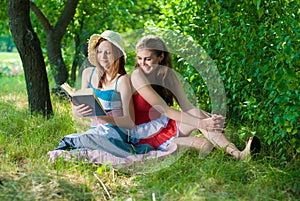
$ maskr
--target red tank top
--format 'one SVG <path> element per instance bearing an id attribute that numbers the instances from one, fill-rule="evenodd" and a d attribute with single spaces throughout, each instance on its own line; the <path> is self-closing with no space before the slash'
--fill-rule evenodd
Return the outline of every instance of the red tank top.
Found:
<path id="1" fill-rule="evenodd" d="M 134 107 L 135 113 L 135 124 L 137 125 L 151 121 L 151 119 L 156 119 L 160 117 L 161 115 L 157 110 L 153 109 L 153 108 L 140 94 L 136 94 L 134 95 L 133 96 Z"/>

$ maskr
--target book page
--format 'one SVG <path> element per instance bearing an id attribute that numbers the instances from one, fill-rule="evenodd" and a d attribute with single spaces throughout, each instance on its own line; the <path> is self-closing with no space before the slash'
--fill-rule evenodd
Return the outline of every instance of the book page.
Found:
<path id="1" fill-rule="evenodd" d="M 92 88 L 86 88 L 77 90 L 73 93 L 73 96 L 89 96 L 87 95 L 93 96 L 94 94 L 94 92 Z"/>
<path id="2" fill-rule="evenodd" d="M 73 96 L 74 92 L 74 91 L 71 86 L 67 83 L 65 83 L 61 85 L 61 87 L 71 98 Z"/>

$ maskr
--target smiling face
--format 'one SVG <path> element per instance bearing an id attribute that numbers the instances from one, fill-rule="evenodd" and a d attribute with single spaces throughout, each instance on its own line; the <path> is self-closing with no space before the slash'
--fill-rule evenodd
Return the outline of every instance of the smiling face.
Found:
<path id="1" fill-rule="evenodd" d="M 111 43 L 107 41 L 102 41 L 96 48 L 96 56 L 97 60 L 102 67 L 106 70 L 110 70 L 109 69 L 111 65 L 114 61 L 115 59 L 114 57 Z"/>
<path id="2" fill-rule="evenodd" d="M 136 59 L 138 66 L 145 72 L 143 73 L 150 74 L 155 69 L 157 68 L 159 63 L 160 63 L 163 58 L 163 54 L 159 56 L 156 55 L 155 52 L 147 49 L 137 49 L 137 54 Z"/>

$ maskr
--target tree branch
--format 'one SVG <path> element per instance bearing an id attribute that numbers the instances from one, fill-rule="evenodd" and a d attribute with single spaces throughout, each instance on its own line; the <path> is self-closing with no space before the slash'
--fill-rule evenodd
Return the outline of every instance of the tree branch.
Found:
<path id="1" fill-rule="evenodd" d="M 50 25 L 49 21 L 39 8 L 38 8 L 34 2 L 30 1 L 30 6 L 31 10 L 35 13 L 37 17 L 43 26 L 46 32 L 46 33 L 50 31 L 52 28 L 51 23 Z"/>
<path id="2" fill-rule="evenodd" d="M 72 19 L 73 19 L 74 15 L 76 11 L 76 8 L 78 4 L 79 0 L 68 0 L 66 3 L 61 15 L 56 25 L 55 26 L 55 30 L 57 37 L 62 38 L 66 31 L 67 27 Z"/>

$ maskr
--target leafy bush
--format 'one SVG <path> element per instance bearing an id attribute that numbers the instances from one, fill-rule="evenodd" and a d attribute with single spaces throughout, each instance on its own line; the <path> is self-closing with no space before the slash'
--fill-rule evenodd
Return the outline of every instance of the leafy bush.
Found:
<path id="1" fill-rule="evenodd" d="M 231 122 L 241 123 L 255 130 L 260 137 L 269 145 L 270 154 L 283 160 L 294 157 L 300 153 L 300 125 L 297 121 L 299 117 L 299 89 L 300 61 L 299 57 L 300 41 L 300 18 L 299 1 L 237 1 L 192 1 L 174 0 L 166 4 L 160 3 L 162 16 L 154 22 L 157 26 L 165 29 L 178 30 L 185 35 L 189 35 L 202 46 L 213 59 L 218 68 L 224 83 L 226 93 L 227 113 Z M 194 91 L 202 90 L 203 81 L 198 78 L 196 82 L 191 82 Z M 193 71 L 189 71 L 185 69 L 180 72 L 187 79 L 191 79 L 194 75 Z M 201 94 L 198 98 L 208 97 L 208 91 L 204 91 L 205 95 Z M 183 67 L 178 59 L 179 68 Z"/>

